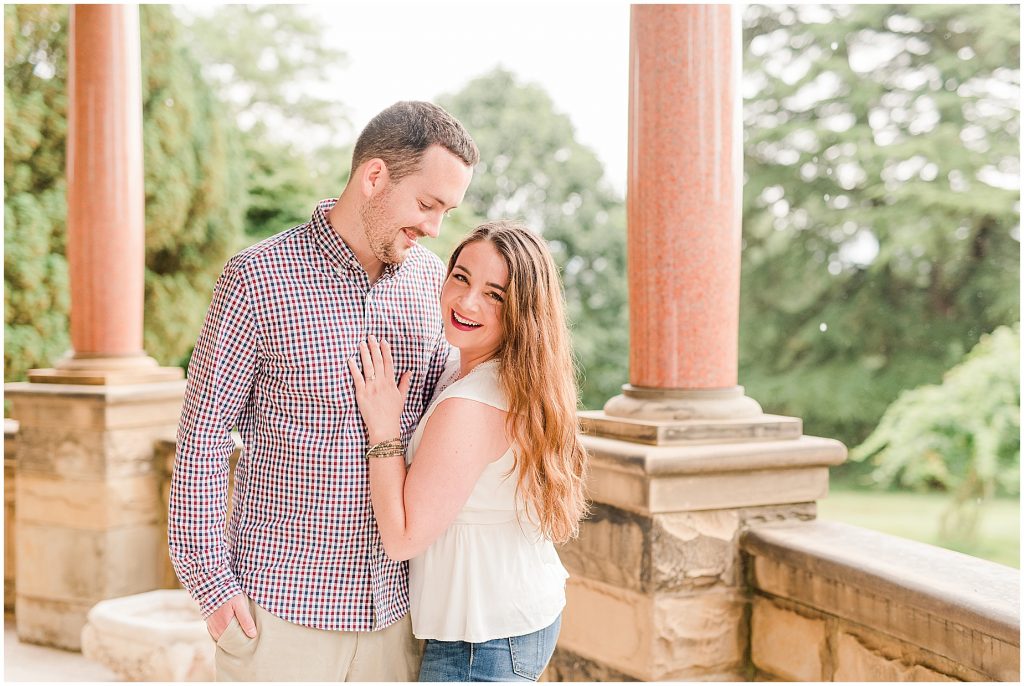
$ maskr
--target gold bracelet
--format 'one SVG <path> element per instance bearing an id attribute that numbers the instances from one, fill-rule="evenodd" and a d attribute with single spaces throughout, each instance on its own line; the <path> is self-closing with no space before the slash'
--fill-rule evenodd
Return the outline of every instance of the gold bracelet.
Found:
<path id="1" fill-rule="evenodd" d="M 401 439 L 396 437 L 392 439 L 377 443 L 370 448 L 365 455 L 366 459 L 375 458 L 384 458 L 404 456 L 405 452 Z"/>

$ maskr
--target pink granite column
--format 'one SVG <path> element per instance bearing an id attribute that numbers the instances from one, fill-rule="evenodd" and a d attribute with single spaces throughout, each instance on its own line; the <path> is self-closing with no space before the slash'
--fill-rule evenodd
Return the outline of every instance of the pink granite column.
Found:
<path id="1" fill-rule="evenodd" d="M 80 5 L 71 7 L 70 30 L 67 172 L 68 186 L 68 252 L 71 292 L 71 339 L 76 356 L 139 356 L 143 354 L 144 215 L 140 43 L 137 5 Z"/>
<path id="2" fill-rule="evenodd" d="M 630 297 L 630 385 L 624 388 L 626 398 L 648 401 L 658 398 L 743 397 L 737 379 L 740 242 L 741 141 L 736 125 L 738 103 L 731 9 L 728 5 L 634 5 L 631 10 L 629 146 L 627 203 L 628 219 L 628 266 Z M 610 415 L 637 415 L 635 404 L 618 395 L 604 408 Z M 747 412 L 760 412 L 747 401 Z"/>
<path id="3" fill-rule="evenodd" d="M 171 368 L 158 371 L 157 363 L 143 351 L 144 245 L 145 238 L 140 39 L 138 9 L 136 5 L 75 5 L 70 8 L 67 157 L 68 212 L 67 243 L 71 301 L 70 322 L 72 352 L 52 369 L 30 371 L 29 379 L 36 382 L 106 384 L 180 378 L 180 372 Z"/>

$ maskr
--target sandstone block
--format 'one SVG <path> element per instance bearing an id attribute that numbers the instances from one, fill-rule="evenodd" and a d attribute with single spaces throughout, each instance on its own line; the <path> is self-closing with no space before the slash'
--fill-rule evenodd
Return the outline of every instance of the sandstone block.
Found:
<path id="1" fill-rule="evenodd" d="M 567 602 L 559 645 L 575 655 L 640 680 L 684 679 L 713 672 L 735 672 L 741 669 L 745 639 L 743 623 L 746 602 L 741 593 L 732 591 L 705 591 L 687 595 L 641 594 L 585 579 L 571 579 L 567 585 Z"/>
<path id="2" fill-rule="evenodd" d="M 66 527 L 22 522 L 19 526 L 17 557 L 17 574 L 19 594 L 52 601 L 94 603 L 100 599 L 125 595 L 158 588 L 162 578 L 161 556 L 166 556 L 166 532 L 162 526 L 154 524 L 132 526 L 104 531 L 77 530 Z"/>
<path id="3" fill-rule="evenodd" d="M 790 681 L 823 681 L 825 677 L 823 666 L 827 656 L 827 626 L 824 619 L 803 616 L 792 609 L 778 606 L 769 599 L 758 596 L 754 598 L 751 620 L 751 657 L 756 668 Z"/>
<path id="4" fill-rule="evenodd" d="M 86 622 L 86 616 L 93 603 L 89 601 L 70 601 L 42 599 L 24 595 L 19 588 L 15 605 L 15 619 L 18 638 L 24 642 L 76 651 L 81 649 L 81 632 Z"/>
<path id="5" fill-rule="evenodd" d="M 661 592 L 677 591 L 711 586 L 720 583 L 735 585 L 736 581 L 734 572 L 737 550 L 735 540 L 740 524 L 739 513 L 735 510 L 714 510 L 654 515 L 651 533 L 651 564 L 649 589 Z"/>
<path id="6" fill-rule="evenodd" d="M 16 559 L 16 502 L 15 497 L 17 481 L 16 462 L 13 449 L 12 441 L 5 441 L 4 472 L 4 606 L 5 612 L 13 612 L 15 599 Z"/>
<path id="7" fill-rule="evenodd" d="M 96 480 L 111 477 L 126 477 L 156 473 L 153 448 L 155 438 L 164 431 L 159 427 L 110 430 L 103 430 L 27 427 L 20 433 L 19 456 L 19 472 L 52 475 L 74 480 Z"/>
<path id="8" fill-rule="evenodd" d="M 919 681 L 933 682 L 942 681 L 959 681 L 959 679 L 940 673 L 920 664 L 914 664 L 911 656 L 899 657 L 901 645 L 893 640 L 887 647 L 888 651 L 863 644 L 855 635 L 839 630 L 835 662 L 836 666 L 834 676 L 834 681 L 888 681 L 892 682 Z"/>
<path id="9" fill-rule="evenodd" d="M 814 501 L 826 497 L 828 490 L 828 467 L 808 467 L 802 468 L 666 476 L 653 479 L 650 486 L 649 507 L 652 512 L 663 512 L 720 509 Z"/>
<path id="10" fill-rule="evenodd" d="M 636 591 L 647 590 L 646 574 L 649 558 L 651 517 L 631 512 L 600 503 L 594 503 L 590 517 L 581 524 L 579 538 L 559 548 L 560 558 L 573 576 L 579 576 Z"/>
<path id="11" fill-rule="evenodd" d="M 50 524 L 76 529 L 100 530 L 139 524 L 158 524 L 163 517 L 164 504 L 160 494 L 159 478 L 156 474 L 85 481 L 30 473 L 22 476 L 18 483 L 18 501 L 21 505 L 19 516 L 21 521 L 39 524 Z"/>

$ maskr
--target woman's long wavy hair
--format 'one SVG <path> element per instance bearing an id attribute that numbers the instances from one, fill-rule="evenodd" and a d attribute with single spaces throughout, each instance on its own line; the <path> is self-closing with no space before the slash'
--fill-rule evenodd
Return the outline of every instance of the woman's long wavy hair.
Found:
<path id="1" fill-rule="evenodd" d="M 580 522 L 588 513 L 585 491 L 587 455 L 578 437 L 576 370 L 565 315 L 564 297 L 556 265 L 544 241 L 524 225 L 511 221 L 496 221 L 480 225 L 466 237 L 452 253 L 448 266 L 449 275 L 465 245 L 481 241 L 490 242 L 507 263 L 509 278 L 502 309 L 503 341 L 496 353 L 499 380 L 509 402 L 507 429 L 516 446 L 514 469 L 518 469 L 518 493 L 532 518 L 536 518 L 541 533 L 556 543 L 563 543 L 578 535 Z"/>

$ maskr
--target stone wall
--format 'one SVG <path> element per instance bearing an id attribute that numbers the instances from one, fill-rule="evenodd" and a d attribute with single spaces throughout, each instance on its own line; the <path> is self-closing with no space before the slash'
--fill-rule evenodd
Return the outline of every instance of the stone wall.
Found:
<path id="1" fill-rule="evenodd" d="M 17 470 L 16 452 L 17 442 L 18 422 L 4 418 L 4 609 L 5 613 L 13 613 L 15 605 L 16 538 L 15 497 Z"/>
<path id="2" fill-rule="evenodd" d="M 830 521 L 815 521 L 752 528 L 741 539 L 752 593 L 750 656 L 756 680 L 816 681 L 1019 681 L 1019 570 L 917 542 Z"/>

